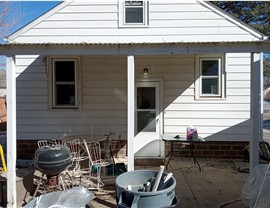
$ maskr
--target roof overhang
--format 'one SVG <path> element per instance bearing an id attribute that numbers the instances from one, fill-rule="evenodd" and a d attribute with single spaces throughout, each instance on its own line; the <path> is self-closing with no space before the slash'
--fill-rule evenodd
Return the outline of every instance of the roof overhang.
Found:
<path id="1" fill-rule="evenodd" d="M 201 43 L 156 43 L 150 44 L 146 43 L 136 44 L 97 44 L 81 43 L 71 44 L 69 43 L 63 44 L 41 43 L 43 44 L 23 43 L 18 43 L 4 44 L 0 45 L 0 54 L 8 56 L 13 55 L 131 55 L 151 55 L 186 54 L 194 54 L 217 53 L 239 53 L 252 52 L 256 53 L 261 52 L 270 52 L 270 41 L 266 41 L 254 42 L 223 42 L 219 43 L 215 42 Z"/>

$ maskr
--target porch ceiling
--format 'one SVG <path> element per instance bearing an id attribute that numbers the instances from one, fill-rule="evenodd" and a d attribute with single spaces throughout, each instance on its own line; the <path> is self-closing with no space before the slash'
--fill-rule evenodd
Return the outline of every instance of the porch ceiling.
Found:
<path id="1" fill-rule="evenodd" d="M 157 55 L 180 54 L 194 54 L 217 53 L 225 53 L 252 52 L 256 53 L 261 52 L 270 52 L 270 41 L 267 40 L 259 42 L 224 42 L 218 43 L 214 42 L 202 43 L 168 43 L 158 44 L 160 43 L 152 44 L 145 43 L 139 44 L 91 44 L 87 43 L 73 44 L 59 44 L 45 43 L 37 44 L 22 43 L 0 44 L 0 54 L 9 56 L 12 55 L 38 55 L 36 54 L 43 55 L 100 55 Z"/>

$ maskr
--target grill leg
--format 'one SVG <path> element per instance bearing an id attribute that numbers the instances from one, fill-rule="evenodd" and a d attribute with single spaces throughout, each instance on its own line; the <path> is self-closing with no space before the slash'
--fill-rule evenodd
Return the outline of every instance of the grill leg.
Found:
<path id="1" fill-rule="evenodd" d="M 40 178 L 37 186 L 34 193 L 33 197 L 34 199 L 36 195 L 38 190 L 39 190 L 40 184 L 41 184 L 43 179 L 44 173 L 42 173 L 42 176 Z"/>

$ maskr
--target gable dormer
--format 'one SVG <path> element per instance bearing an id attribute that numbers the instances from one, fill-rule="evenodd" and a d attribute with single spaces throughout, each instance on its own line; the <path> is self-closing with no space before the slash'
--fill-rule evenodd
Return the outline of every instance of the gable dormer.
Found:
<path id="1" fill-rule="evenodd" d="M 216 42 L 258 41 L 262 39 L 263 35 L 229 16 L 209 3 L 202 1 L 177 1 L 173 0 L 161 1 L 147 1 L 142 1 L 81 1 L 63 2 L 45 14 L 24 27 L 13 34 L 8 38 L 9 42 L 26 43 L 96 43 L 100 44 L 113 43 L 181 43 Z"/>

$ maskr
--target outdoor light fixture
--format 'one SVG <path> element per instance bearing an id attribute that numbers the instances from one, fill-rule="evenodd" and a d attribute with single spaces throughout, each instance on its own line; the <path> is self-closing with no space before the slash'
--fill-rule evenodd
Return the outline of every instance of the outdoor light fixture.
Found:
<path id="1" fill-rule="evenodd" d="M 45 65 L 47 62 L 47 57 L 45 56 L 42 60 L 42 61 Z"/>
<path id="2" fill-rule="evenodd" d="M 143 72 L 146 77 L 148 74 L 148 68 L 144 68 Z"/>
<path id="3" fill-rule="evenodd" d="M 48 74 L 47 63 L 47 57 L 45 56 L 42 60 L 42 61 L 44 64 L 46 73 Z"/>

